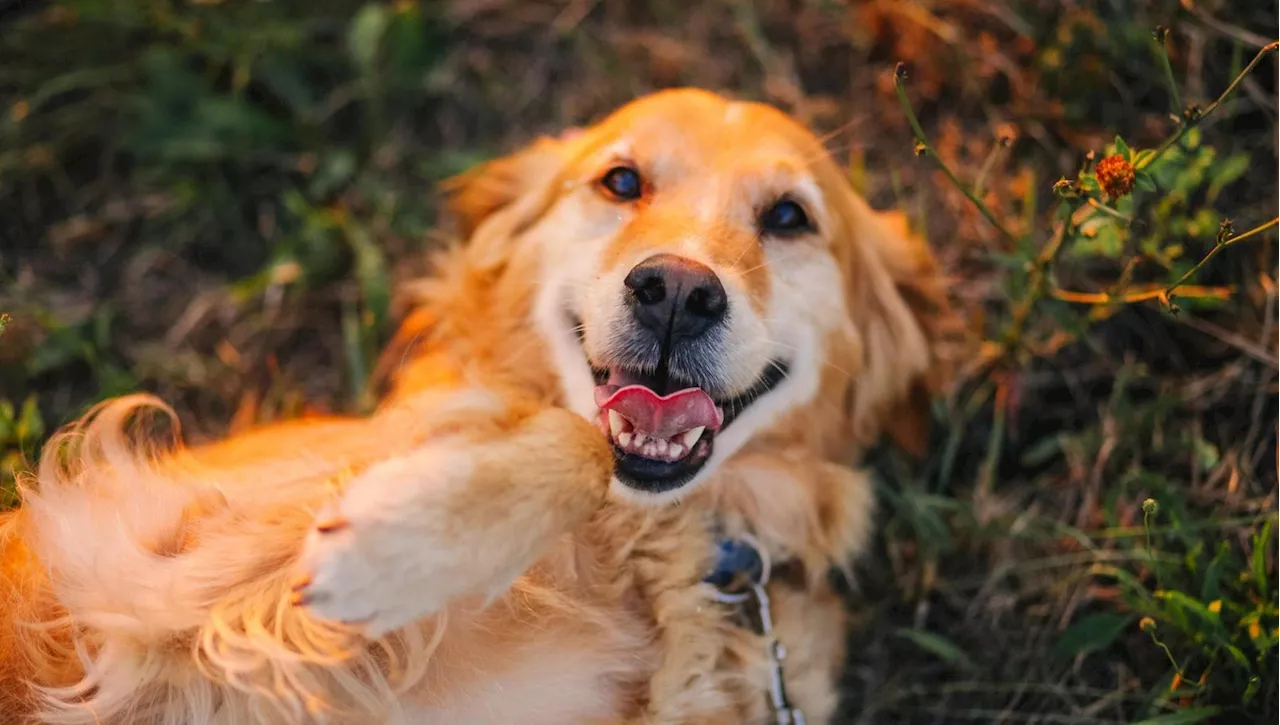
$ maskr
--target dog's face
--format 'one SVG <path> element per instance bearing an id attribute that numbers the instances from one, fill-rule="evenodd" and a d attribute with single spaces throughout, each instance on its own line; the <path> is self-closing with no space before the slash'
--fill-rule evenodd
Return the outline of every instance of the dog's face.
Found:
<path id="1" fill-rule="evenodd" d="M 685 493 L 750 440 L 800 406 L 826 403 L 843 411 L 834 424 L 867 427 L 865 418 L 902 396 L 929 364 L 928 330 L 903 289 L 932 277 L 932 262 L 922 246 L 893 231 L 860 200 L 814 136 L 774 108 L 690 90 L 659 93 L 630 104 L 596 126 L 506 161 L 501 173 L 491 167 L 461 200 L 464 218 L 507 216 L 477 231 L 477 240 L 517 237 L 540 257 L 533 321 L 548 345 L 570 408 L 595 421 L 614 446 L 616 491 L 652 503 Z M 504 175 L 518 188 L 493 196 Z M 839 389 L 823 389 L 834 369 Z M 826 416 L 809 424 L 832 425 Z"/>

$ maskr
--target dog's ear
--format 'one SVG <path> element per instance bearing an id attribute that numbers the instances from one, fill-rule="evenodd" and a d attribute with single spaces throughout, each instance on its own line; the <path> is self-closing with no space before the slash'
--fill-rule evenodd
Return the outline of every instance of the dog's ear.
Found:
<path id="1" fill-rule="evenodd" d="M 851 416 L 855 429 L 865 441 L 886 433 L 897 445 L 913 455 L 923 455 L 929 442 L 931 400 L 951 379 L 951 344 L 959 339 L 962 327 L 948 300 L 945 281 L 933 254 L 924 240 L 910 231 L 906 216 L 896 212 L 876 212 L 850 188 L 843 220 L 851 243 L 843 245 L 848 256 L 847 299 L 857 338 L 853 347 L 855 374 Z"/>
<path id="2" fill-rule="evenodd" d="M 470 238 L 484 221 L 531 191 L 544 187 L 553 179 L 563 165 L 567 140 L 580 133 L 575 129 L 562 134 L 559 138 L 541 137 L 514 153 L 481 164 L 443 182 L 440 187 L 446 202 L 446 211 L 461 238 Z"/>

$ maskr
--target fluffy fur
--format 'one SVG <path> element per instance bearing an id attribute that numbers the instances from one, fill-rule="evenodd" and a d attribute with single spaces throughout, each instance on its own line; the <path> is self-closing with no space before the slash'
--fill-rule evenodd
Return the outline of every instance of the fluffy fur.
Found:
<path id="1" fill-rule="evenodd" d="M 836 705 L 835 677 L 842 663 L 843 613 L 826 573 L 847 566 L 866 544 L 874 501 L 866 476 L 849 465 L 885 430 L 910 443 L 916 404 L 937 369 L 936 343 L 947 316 L 934 259 L 900 223 L 870 210 L 810 133 L 774 109 L 684 89 L 647 96 L 573 136 L 545 140 L 463 176 L 450 186 L 454 214 L 470 241 L 441 255 L 435 275 L 417 288 L 417 307 L 383 358 L 391 387 L 379 412 L 363 419 L 317 419 L 278 424 L 195 449 L 153 444 L 172 413 L 146 395 L 110 401 L 57 436 L 22 489 L 23 508 L 0 519 L 5 605 L 0 615 L 0 717 L 4 722 L 250 725 L 254 723 L 743 723 L 768 719 L 763 646 L 704 585 L 717 530 L 753 533 L 775 558 L 801 561 L 802 580 L 770 585 L 789 691 L 811 723 L 827 722 Z M 619 278 L 638 260 L 669 251 L 706 263 L 723 279 L 734 312 L 717 352 L 725 390 L 749 387 L 771 359 L 786 358 L 791 374 L 722 431 L 710 463 L 688 485 L 661 497 L 630 490 L 611 477 L 612 453 L 596 424 L 588 359 L 607 358 L 624 322 L 618 303 Z M 756 209 L 781 193 L 802 198 L 817 230 L 795 240 L 764 238 L 755 227 Z M 653 195 L 631 206 L 603 198 L 595 183 L 604 169 L 624 157 L 652 179 Z M 567 312 L 582 320 L 581 344 Z"/>

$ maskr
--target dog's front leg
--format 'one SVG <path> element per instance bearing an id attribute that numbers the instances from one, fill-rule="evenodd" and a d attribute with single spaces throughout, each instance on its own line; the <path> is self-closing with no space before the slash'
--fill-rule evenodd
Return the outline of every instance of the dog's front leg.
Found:
<path id="1" fill-rule="evenodd" d="M 437 611 L 456 598 L 474 594 L 494 596 L 502 592 L 540 557 L 555 539 L 589 517 L 605 499 L 612 459 L 600 431 L 569 411 L 551 408 L 514 410 L 515 406 L 502 406 L 502 410 L 474 425 L 461 418 L 436 425 L 440 432 L 406 454 L 374 464 L 351 479 L 332 509 L 321 512 L 307 537 L 300 562 L 302 570 L 295 601 L 325 619 L 362 624 L 371 638 Z"/>

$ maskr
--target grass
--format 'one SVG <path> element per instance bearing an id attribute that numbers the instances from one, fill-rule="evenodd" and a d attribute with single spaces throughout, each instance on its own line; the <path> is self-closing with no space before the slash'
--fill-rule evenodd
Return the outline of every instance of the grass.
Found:
<path id="1" fill-rule="evenodd" d="M 844 681 L 844 722 L 1194 723 L 1275 721 L 1277 714 L 1276 432 L 1277 397 L 1275 4 L 1235 0 L 1070 3 L 948 0 L 675 4 L 665 0 L 540 3 L 176 0 L 68 0 L 27 4 L 0 20 L 0 313 L 0 505 L 12 505 L 12 475 L 32 461 L 47 434 L 105 396 L 146 388 L 174 403 L 195 439 L 314 409 L 358 412 L 372 405 L 371 361 L 404 309 L 394 290 L 421 271 L 424 252 L 436 243 L 434 182 L 544 132 L 587 121 L 647 89 L 676 84 L 702 85 L 776 103 L 816 128 L 872 202 L 907 209 L 954 276 L 953 292 L 982 347 L 965 358 L 953 392 L 936 402 L 934 452 L 922 462 L 879 450 L 881 533 L 849 602 L 858 627 Z M 1110 156 L 1133 168 L 1132 190 L 1114 192 Z"/>

